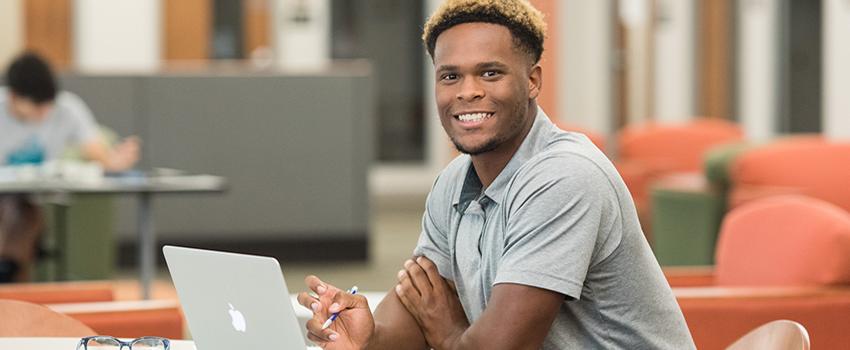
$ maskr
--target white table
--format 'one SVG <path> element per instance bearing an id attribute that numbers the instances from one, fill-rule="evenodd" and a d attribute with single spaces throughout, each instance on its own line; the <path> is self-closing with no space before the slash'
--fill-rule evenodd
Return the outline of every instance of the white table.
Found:
<path id="1" fill-rule="evenodd" d="M 39 196 L 48 196 L 60 203 L 58 210 L 63 211 L 69 196 L 76 194 L 132 194 L 137 196 L 139 200 L 137 223 L 138 223 L 138 253 L 142 294 L 143 299 L 149 299 L 150 287 L 156 268 L 155 233 L 152 206 L 152 196 L 159 194 L 221 193 L 226 189 L 225 178 L 209 175 L 178 175 L 176 176 L 145 176 L 105 177 L 97 181 L 87 182 L 76 182 L 57 179 L 42 179 L 27 181 L 0 181 L 0 194 L 31 194 Z M 64 250 L 64 222 L 57 222 L 59 243 Z"/>
<path id="2" fill-rule="evenodd" d="M 5 350 L 74 350 L 81 338 L 4 338 L 0 337 L 0 349 Z M 194 342 L 183 340 L 172 340 L 170 350 L 196 350 Z M 315 347 L 308 347 L 309 350 L 318 350 L 321 348 Z"/>
<path id="3" fill-rule="evenodd" d="M 81 338 L 52 338 L 44 337 L 42 338 L 0 338 L 0 349 L 7 350 L 74 350 L 76 346 L 79 342 Z M 193 341 L 171 341 L 171 350 L 196 350 Z"/>

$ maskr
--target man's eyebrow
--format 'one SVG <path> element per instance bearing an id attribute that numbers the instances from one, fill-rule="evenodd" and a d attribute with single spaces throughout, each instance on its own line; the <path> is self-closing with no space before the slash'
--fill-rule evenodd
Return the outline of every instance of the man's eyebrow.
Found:
<path id="1" fill-rule="evenodd" d="M 458 66 L 454 65 L 442 65 L 438 67 L 437 67 L 436 71 L 438 72 L 449 71 L 454 71 L 458 70 Z"/>
<path id="2" fill-rule="evenodd" d="M 482 62 L 475 65 L 475 70 L 492 69 L 508 69 L 509 67 L 508 65 L 498 61 L 489 61 L 487 62 Z M 459 66 L 455 65 L 441 65 L 436 68 L 436 72 L 455 71 L 459 70 Z"/>
<path id="3" fill-rule="evenodd" d="M 483 62 L 476 65 L 476 68 L 481 69 L 487 69 L 494 68 L 507 69 L 508 65 L 498 61 L 492 61 L 488 62 Z"/>

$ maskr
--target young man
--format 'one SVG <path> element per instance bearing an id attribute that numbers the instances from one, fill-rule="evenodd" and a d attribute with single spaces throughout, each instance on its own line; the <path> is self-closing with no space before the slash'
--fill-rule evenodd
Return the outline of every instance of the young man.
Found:
<path id="1" fill-rule="evenodd" d="M 75 147 L 80 149 L 83 157 L 101 164 L 104 169 L 110 171 L 121 171 L 131 168 L 138 160 L 139 148 L 138 139 L 130 138 L 114 147 L 109 147 L 100 137 L 97 125 L 89 109 L 79 97 L 69 92 L 59 92 L 56 79 L 46 61 L 33 53 L 25 53 L 13 60 L 6 73 L 6 88 L 0 88 L 0 165 L 35 164 L 60 157 L 68 148 Z M 18 195 L 0 196 L 0 282 L 27 280 L 27 271 L 34 257 L 35 248 L 42 225 L 41 214 L 26 196 Z"/>
<path id="2" fill-rule="evenodd" d="M 308 324 L 309 338 L 326 349 L 421 349 L 429 347 L 437 349 L 688 349 L 694 346 L 680 309 L 640 229 L 633 203 L 611 162 L 583 135 L 559 130 L 535 103 L 542 85 L 540 61 L 544 35 L 542 15 L 523 0 L 447 0 L 430 18 L 422 35 L 435 68 L 437 106 L 444 129 L 458 149 L 465 154 L 455 159 L 438 177 L 427 200 L 422 232 L 414 254 L 417 258 L 407 261 L 398 276 L 399 284 L 386 297 L 372 316 L 363 297 L 347 294 L 311 275 L 305 280 L 319 298 L 302 293 L 298 300 L 314 311 L 314 317 Z M 342 312 L 329 329 L 320 329 L 331 312 Z"/>

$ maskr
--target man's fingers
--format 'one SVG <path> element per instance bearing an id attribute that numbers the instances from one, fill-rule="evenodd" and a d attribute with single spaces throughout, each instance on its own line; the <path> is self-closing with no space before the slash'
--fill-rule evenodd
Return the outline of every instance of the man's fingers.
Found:
<path id="1" fill-rule="evenodd" d="M 308 331 L 308 335 L 313 335 L 318 341 L 325 342 L 331 342 L 336 340 L 340 336 L 336 332 L 329 328 L 323 330 L 322 326 L 324 322 L 317 317 L 314 317 L 306 322 L 306 327 Z"/>
<path id="2" fill-rule="evenodd" d="M 338 292 L 334 297 L 328 311 L 332 313 L 339 312 L 343 310 L 360 308 L 365 309 L 369 309 L 368 300 L 362 295 L 352 294 L 344 292 Z"/>
<path id="3" fill-rule="evenodd" d="M 328 284 L 327 284 L 322 281 L 317 277 L 313 275 L 308 275 L 310 276 L 305 277 L 305 283 L 308 287 L 311 290 L 320 296 L 329 290 Z"/>
<path id="4" fill-rule="evenodd" d="M 431 282 L 422 267 L 420 266 L 412 260 L 407 260 L 404 264 L 405 269 L 410 277 L 409 280 L 412 281 L 413 286 L 419 291 L 419 294 L 426 298 L 430 296 L 430 292 L 432 288 Z"/>
<path id="5" fill-rule="evenodd" d="M 137 136 L 136 135 L 132 135 L 125 138 L 122 143 L 125 144 L 134 144 L 137 146 L 141 143 L 141 139 Z"/>
<path id="6" fill-rule="evenodd" d="M 297 297 L 299 304 L 311 310 L 314 314 L 318 312 L 321 307 L 320 301 L 316 298 L 309 294 L 305 292 L 300 292 Z"/>
<path id="7" fill-rule="evenodd" d="M 417 321 L 419 324 L 420 320 L 419 315 L 414 303 L 410 298 L 407 293 L 404 286 L 398 284 L 394 289 L 396 294 L 401 302 L 408 311 Z"/>
<path id="8" fill-rule="evenodd" d="M 439 292 L 443 292 L 444 286 L 445 283 L 436 266 L 433 262 L 424 256 L 420 256 L 415 259 L 416 263 L 422 268 L 431 284 L 435 290 Z"/>
<path id="9" fill-rule="evenodd" d="M 401 284 L 405 284 L 410 286 L 416 290 L 416 295 L 421 295 L 420 291 L 416 288 L 416 286 L 412 283 L 410 279 L 411 277 L 408 272 L 406 268 L 407 264 L 405 264 L 401 270 L 397 273 L 397 279 L 400 285 Z"/>
<path id="10" fill-rule="evenodd" d="M 421 295 L 418 289 L 416 289 L 412 282 L 410 278 L 405 278 L 397 284 L 396 289 L 397 294 L 404 295 L 410 299 L 410 300 L 417 299 L 421 298 Z"/>
<path id="11" fill-rule="evenodd" d="M 324 348 L 328 343 L 329 342 L 325 341 L 311 333 L 307 333 L 307 338 L 311 341 L 317 346 Z"/>

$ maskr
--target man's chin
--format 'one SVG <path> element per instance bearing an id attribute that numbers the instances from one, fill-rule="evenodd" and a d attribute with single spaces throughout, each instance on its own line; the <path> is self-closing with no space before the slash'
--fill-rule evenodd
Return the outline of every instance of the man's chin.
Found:
<path id="1" fill-rule="evenodd" d="M 452 140 L 455 147 L 459 152 L 473 156 L 479 155 L 494 150 L 498 146 L 498 142 L 495 140 L 491 140 L 484 143 L 479 144 L 475 145 L 464 145 L 454 140 Z"/>

